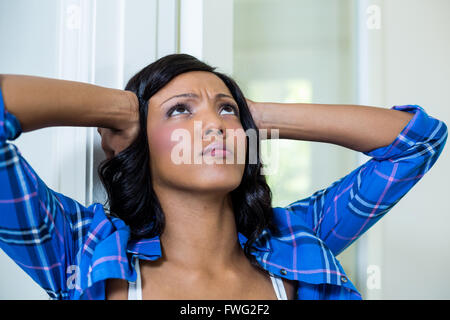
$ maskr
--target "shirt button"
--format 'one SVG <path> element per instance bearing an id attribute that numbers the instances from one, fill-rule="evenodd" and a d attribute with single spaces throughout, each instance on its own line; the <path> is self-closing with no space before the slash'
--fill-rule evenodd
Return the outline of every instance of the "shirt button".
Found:
<path id="1" fill-rule="evenodd" d="M 340 277 L 342 278 L 340 278 L 343 283 L 347 283 L 348 281 L 347 277 L 343 276 Z"/>
<path id="2" fill-rule="evenodd" d="M 280 272 L 282 275 L 287 275 L 287 271 L 285 269 L 281 269 Z"/>

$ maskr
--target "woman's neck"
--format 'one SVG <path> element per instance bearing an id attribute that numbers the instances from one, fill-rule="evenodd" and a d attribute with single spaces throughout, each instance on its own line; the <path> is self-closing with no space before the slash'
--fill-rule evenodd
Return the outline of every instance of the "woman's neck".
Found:
<path id="1" fill-rule="evenodd" d="M 167 261 L 170 265 L 183 268 L 192 272 L 207 273 L 218 273 L 237 265 L 245 256 L 238 240 L 235 218 L 230 195 L 222 193 L 188 192 L 170 189 L 156 190 L 165 218 L 165 227 L 161 237 L 161 243 L 163 250 L 163 261 Z"/>

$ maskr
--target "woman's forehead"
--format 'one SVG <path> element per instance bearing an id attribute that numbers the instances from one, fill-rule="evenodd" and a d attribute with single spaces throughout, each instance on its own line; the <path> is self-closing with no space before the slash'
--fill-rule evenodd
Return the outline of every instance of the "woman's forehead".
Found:
<path id="1" fill-rule="evenodd" d="M 213 98 L 218 94 L 225 94 L 231 96 L 230 90 L 220 78 L 211 72 L 199 71 L 193 71 L 179 75 L 173 79 L 164 87 L 155 94 L 151 99 L 152 104 L 160 104 L 174 96 L 185 94 L 193 94 L 201 97 L 205 94 L 211 98 Z"/>

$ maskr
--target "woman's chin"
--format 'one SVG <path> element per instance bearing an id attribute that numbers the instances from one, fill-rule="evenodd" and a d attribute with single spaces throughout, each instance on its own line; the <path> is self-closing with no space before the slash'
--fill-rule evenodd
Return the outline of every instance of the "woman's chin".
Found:
<path id="1" fill-rule="evenodd" d="M 196 175 L 191 181 L 191 186 L 196 189 L 199 189 L 207 191 L 211 191 L 215 190 L 220 191 L 226 191 L 230 192 L 239 186 L 242 180 L 242 172 L 235 169 L 233 170 L 222 168 L 215 168 L 211 167 L 209 168 L 205 168 L 200 174 Z"/>

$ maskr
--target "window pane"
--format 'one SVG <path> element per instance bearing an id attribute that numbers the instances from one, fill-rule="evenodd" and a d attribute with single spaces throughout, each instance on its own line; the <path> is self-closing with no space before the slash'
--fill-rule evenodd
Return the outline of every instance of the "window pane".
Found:
<path id="1" fill-rule="evenodd" d="M 234 22 L 233 75 L 248 98 L 257 101 L 338 104 L 356 104 L 356 72 L 355 13 L 356 0 L 328 1 L 300 0 L 234 0 Z M 273 206 L 284 206 L 292 202 L 311 195 L 316 191 L 326 187 L 355 168 L 357 164 L 357 155 L 355 151 L 334 145 L 307 141 L 280 140 L 278 141 L 263 141 L 262 146 L 262 158 L 271 169 L 267 179 L 273 194 Z M 353 245 L 340 255 L 339 259 L 354 284 L 358 286 L 356 276 L 355 249 Z M 279 158 L 272 155 L 278 148 Z M 269 152 L 264 152 L 264 147 L 268 148 Z"/>

